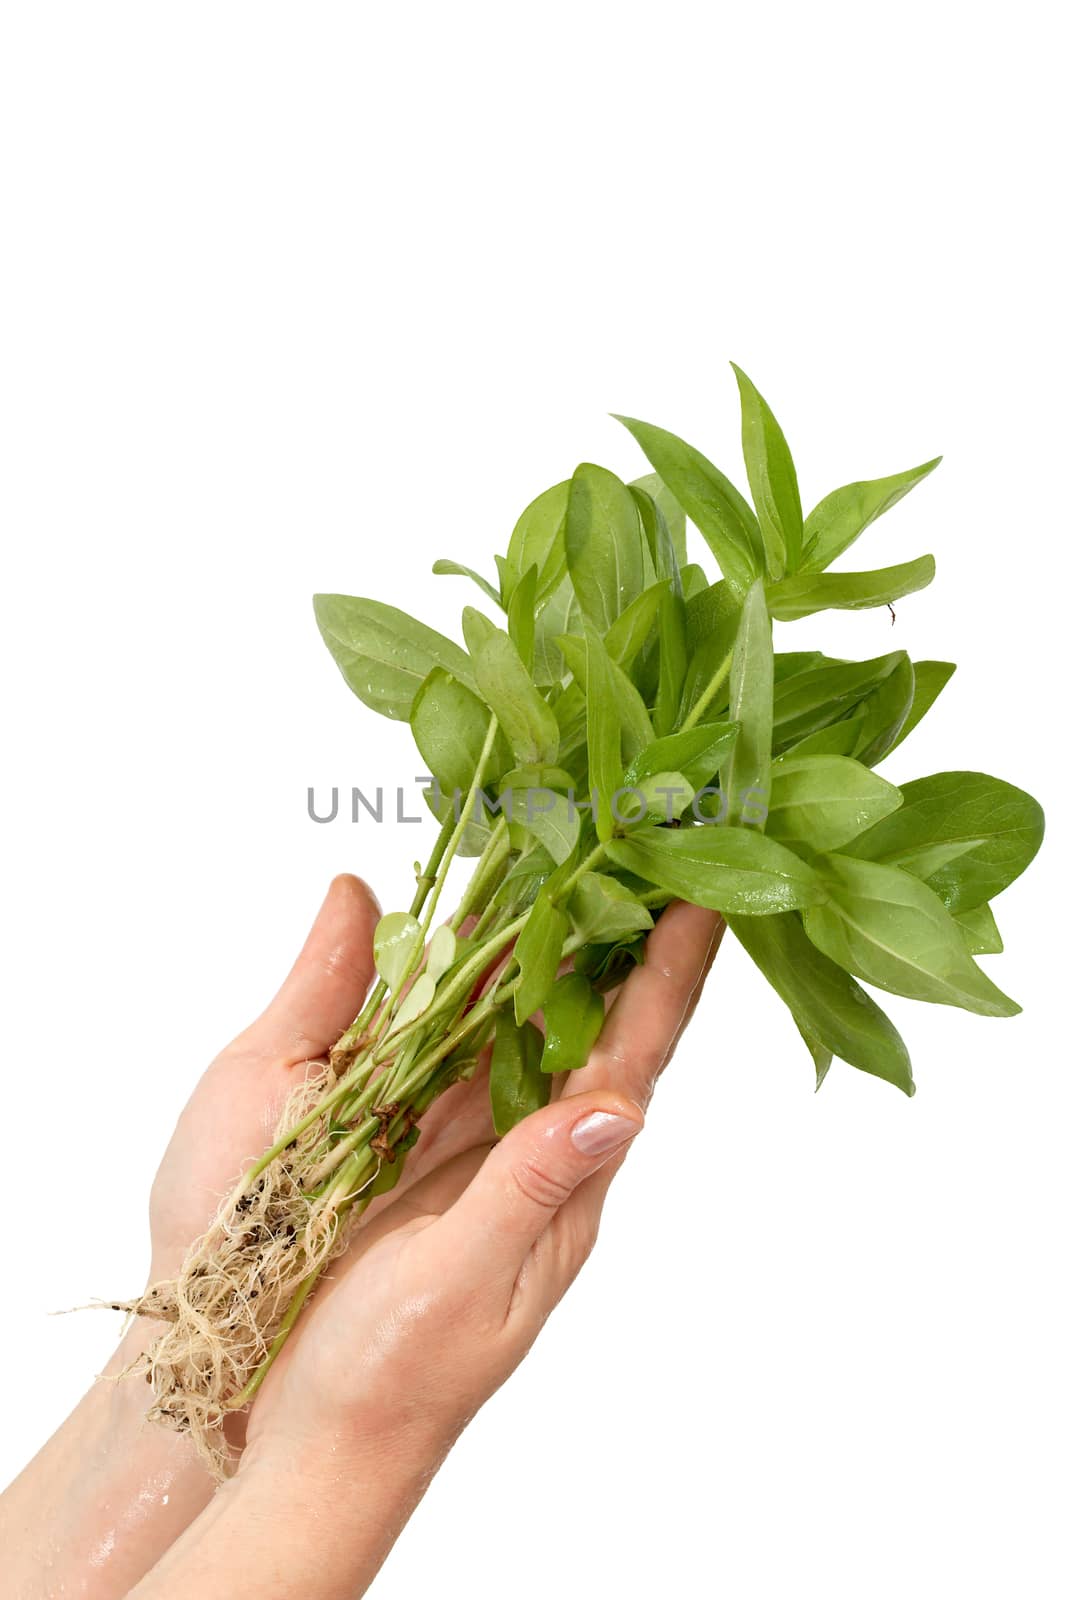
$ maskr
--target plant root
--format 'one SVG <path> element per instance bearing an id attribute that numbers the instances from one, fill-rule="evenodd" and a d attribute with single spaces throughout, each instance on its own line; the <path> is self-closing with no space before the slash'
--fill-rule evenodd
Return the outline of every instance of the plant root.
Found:
<path id="1" fill-rule="evenodd" d="M 239 1185 L 223 1203 L 211 1227 L 191 1249 L 176 1279 L 151 1286 L 137 1301 L 109 1303 L 119 1309 L 166 1323 L 162 1332 L 126 1372 L 143 1374 L 155 1395 L 147 1419 L 190 1436 L 199 1455 L 217 1480 L 226 1476 L 231 1460 L 223 1431 L 223 1419 L 267 1355 L 297 1288 L 344 1248 L 347 1229 L 337 1207 L 341 1196 L 305 1194 L 308 1176 L 322 1156 L 326 1117 L 315 1121 L 256 1177 Z M 322 1079 L 312 1079 L 295 1090 L 282 1112 L 276 1139 L 312 1110 L 324 1093 Z"/>

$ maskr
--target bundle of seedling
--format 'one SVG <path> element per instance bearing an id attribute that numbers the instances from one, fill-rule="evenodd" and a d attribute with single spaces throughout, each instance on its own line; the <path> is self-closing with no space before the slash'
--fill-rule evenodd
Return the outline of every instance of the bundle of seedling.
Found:
<path id="1" fill-rule="evenodd" d="M 221 1422 L 251 1400 L 353 1219 L 398 1181 L 427 1108 L 491 1051 L 488 1092 L 499 1134 L 547 1102 L 555 1075 L 581 1068 L 596 1042 L 608 994 L 635 965 L 659 911 L 675 897 L 716 909 L 793 1016 L 821 1084 L 835 1057 L 912 1094 L 912 1065 L 900 1034 L 865 986 L 999 1018 L 1019 1010 L 974 960 L 1002 949 L 990 902 L 1027 866 L 1042 840 L 1041 808 L 1013 785 L 978 772 L 944 772 L 896 785 L 875 770 L 930 710 L 955 668 L 893 650 L 866 661 L 774 649 L 774 626 L 821 611 L 888 607 L 933 579 L 930 555 L 876 571 L 828 571 L 864 530 L 934 469 L 936 460 L 890 477 L 835 489 L 803 516 L 791 453 L 773 413 L 747 377 L 737 370 L 750 501 L 697 450 L 662 428 L 621 417 L 654 471 L 629 485 L 604 467 L 585 464 L 523 510 L 491 579 L 449 560 L 434 570 L 472 578 L 490 608 L 464 611 L 463 646 L 378 600 L 318 596 L 318 626 L 348 685 L 369 708 L 407 723 L 433 781 L 425 797 L 440 827 L 408 908 L 382 916 L 373 944 L 378 980 L 362 1011 L 288 1105 L 274 1143 L 240 1180 L 174 1281 L 157 1285 L 131 1308 L 166 1324 L 143 1363 L 155 1391 L 154 1418 L 191 1433 L 209 1462 L 222 1469 Z M 441 898 L 459 856 L 476 862 L 454 905 Z M 687 523 L 701 535 L 717 571 L 689 559 Z"/>

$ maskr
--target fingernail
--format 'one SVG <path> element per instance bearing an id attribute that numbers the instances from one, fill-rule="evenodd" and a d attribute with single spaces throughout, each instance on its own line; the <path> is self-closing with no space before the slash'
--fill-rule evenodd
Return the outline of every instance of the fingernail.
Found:
<path id="1" fill-rule="evenodd" d="M 584 1155 L 603 1155 L 619 1147 L 638 1133 L 641 1124 L 628 1117 L 605 1112 L 595 1112 L 580 1120 L 571 1130 L 571 1138 L 576 1148 Z"/>

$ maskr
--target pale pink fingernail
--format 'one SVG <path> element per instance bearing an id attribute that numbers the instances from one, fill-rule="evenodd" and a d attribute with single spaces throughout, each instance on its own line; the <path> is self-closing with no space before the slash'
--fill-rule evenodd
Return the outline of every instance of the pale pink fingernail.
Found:
<path id="1" fill-rule="evenodd" d="M 580 1120 L 571 1130 L 571 1138 L 576 1148 L 584 1155 L 603 1155 L 621 1146 L 640 1131 L 641 1124 L 627 1117 L 607 1112 L 595 1112 Z"/>

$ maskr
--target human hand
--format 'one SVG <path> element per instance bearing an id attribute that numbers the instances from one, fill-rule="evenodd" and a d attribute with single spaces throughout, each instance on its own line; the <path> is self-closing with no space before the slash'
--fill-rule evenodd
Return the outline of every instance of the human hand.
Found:
<path id="1" fill-rule="evenodd" d="M 182 1592 L 222 1593 L 238 1562 L 243 1574 L 269 1573 L 278 1595 L 311 1590 L 321 1597 L 362 1593 L 459 1430 L 521 1359 L 593 1247 L 604 1198 L 664 1065 L 688 1019 L 723 929 L 715 914 L 680 905 L 670 908 L 649 940 L 646 963 L 624 984 L 588 1066 L 566 1083 L 559 1098 L 493 1146 L 484 1080 L 458 1085 L 432 1109 L 401 1186 L 376 1203 L 317 1292 L 252 1406 L 245 1459 L 215 1505 L 137 1592 L 149 1597 Z"/>
<path id="2" fill-rule="evenodd" d="M 364 883 L 348 875 L 335 880 L 290 976 L 265 1013 L 215 1059 L 183 1111 L 152 1188 L 152 1279 L 171 1274 L 208 1223 L 236 1175 L 266 1144 L 297 1074 L 324 1052 L 357 1012 L 372 976 L 371 939 L 379 908 Z M 66 1592 L 105 1599 L 125 1593 L 208 1503 L 215 1488 L 184 1438 L 143 1427 L 144 1398 L 139 1384 L 100 1382 L 0 1501 L 0 1525 L 22 1566 L 8 1570 L 19 1594 L 37 1595 L 44 1560 Z M 331 1300 L 366 1256 L 381 1294 L 387 1292 L 389 1251 L 409 1265 L 420 1258 L 406 1247 L 440 1207 L 460 1193 L 481 1162 L 492 1136 L 484 1080 L 456 1085 L 430 1110 L 399 1187 L 375 1205 L 350 1254 L 313 1302 L 324 1350 L 332 1340 L 326 1320 Z M 589 1066 L 566 1086 L 565 1099 L 603 1087 L 643 1105 L 651 1091 L 660 1053 L 671 1047 L 669 1020 L 691 1010 L 694 950 L 703 951 L 717 919 L 692 908 L 674 908 L 649 943 L 649 965 L 632 975 Z M 592 1240 L 603 1191 L 618 1163 L 613 1158 L 584 1186 L 585 1204 L 567 1209 L 547 1238 L 562 1241 L 567 1265 L 554 1279 L 540 1275 L 539 1298 L 525 1300 L 533 1319 L 508 1318 L 508 1335 L 495 1344 L 466 1403 L 476 1406 L 519 1358 L 551 1296 L 558 1297 Z M 312 1362 L 307 1330 L 313 1327 L 311 1309 L 304 1327 L 256 1403 L 252 1463 L 277 1459 L 296 1407 L 303 1407 L 301 1364 Z M 412 1467 L 424 1483 L 430 1457 L 442 1454 L 465 1396 L 460 1384 L 428 1428 L 408 1431 L 408 1445 L 421 1447 L 423 1465 Z M 107 1371 L 113 1376 L 133 1359 L 153 1332 L 151 1323 L 135 1322 Z M 647 1038 L 638 1024 L 641 1011 L 667 1004 L 661 1027 Z M 616 1042 L 630 1017 L 636 1030 L 625 1051 Z M 398 1377 L 411 1349 L 397 1345 L 393 1371 Z M 541 1113 L 542 1119 L 581 1114 L 569 1105 Z M 377 1345 L 367 1346 L 364 1379 L 368 1386 Z M 392 1491 L 391 1515 L 402 1515 L 403 1496 Z M 311 1387 L 321 1413 L 329 1391 Z M 377 1530 L 381 1539 L 390 1525 L 384 1509 Z M 547 1244 L 535 1245 L 531 1259 L 551 1253 Z M 64 1505 L 62 1531 L 57 1533 L 56 1504 Z M 239 1473 L 244 1491 L 253 1474 Z"/>

